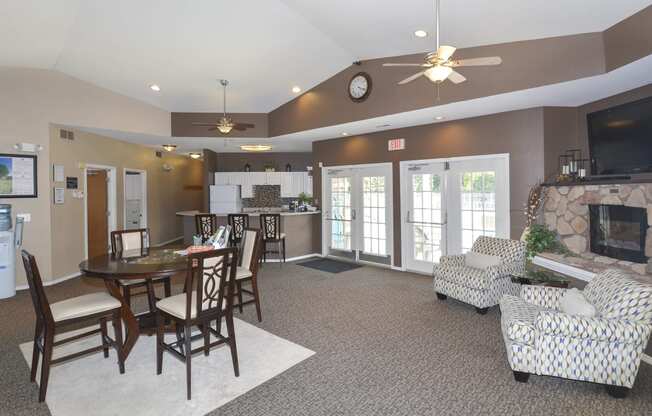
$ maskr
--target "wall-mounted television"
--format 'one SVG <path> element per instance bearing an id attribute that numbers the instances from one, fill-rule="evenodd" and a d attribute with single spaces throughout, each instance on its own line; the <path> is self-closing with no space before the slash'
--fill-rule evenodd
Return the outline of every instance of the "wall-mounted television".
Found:
<path id="1" fill-rule="evenodd" d="M 34 155 L 8 154 L 0 154 L 0 198 L 34 198 L 38 196 L 37 191 L 37 157 Z"/>
<path id="2" fill-rule="evenodd" d="M 648 173 L 652 173 L 652 97 L 592 113 L 587 115 L 589 147 L 593 175 L 610 175 Z"/>

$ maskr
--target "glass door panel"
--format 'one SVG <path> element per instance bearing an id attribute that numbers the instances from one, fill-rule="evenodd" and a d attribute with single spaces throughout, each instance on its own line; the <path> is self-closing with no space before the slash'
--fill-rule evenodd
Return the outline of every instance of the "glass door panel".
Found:
<path id="1" fill-rule="evenodd" d="M 348 251 L 352 251 L 352 212 L 351 177 L 343 176 L 345 177 L 333 177 L 329 178 L 330 182 L 330 245 L 331 249 Z"/>

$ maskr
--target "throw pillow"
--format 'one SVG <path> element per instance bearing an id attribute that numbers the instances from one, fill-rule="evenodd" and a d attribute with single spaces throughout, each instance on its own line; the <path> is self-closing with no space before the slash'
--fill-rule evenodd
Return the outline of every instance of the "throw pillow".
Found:
<path id="1" fill-rule="evenodd" d="M 559 305 L 561 311 L 570 315 L 575 315 L 587 317 L 594 317 L 596 314 L 596 309 L 586 298 L 582 292 L 575 288 L 566 291 L 566 293 L 560 298 Z"/>
<path id="2" fill-rule="evenodd" d="M 485 269 L 491 266 L 495 266 L 501 264 L 501 259 L 499 256 L 489 255 L 470 251 L 465 254 L 465 264 L 468 266 L 479 269 Z"/>

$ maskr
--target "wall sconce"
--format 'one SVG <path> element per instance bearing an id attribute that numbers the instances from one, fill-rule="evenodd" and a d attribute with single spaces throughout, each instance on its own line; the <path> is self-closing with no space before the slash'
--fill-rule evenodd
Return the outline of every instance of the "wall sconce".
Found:
<path id="1" fill-rule="evenodd" d="M 191 152 L 190 154 L 189 152 L 189 157 L 196 160 L 197 159 L 201 158 L 202 154 L 197 152 Z"/>
<path id="2" fill-rule="evenodd" d="M 25 143 L 17 143 L 13 146 L 15 150 L 28 153 L 35 153 L 39 152 L 43 150 L 43 146 L 39 144 Z"/>
<path id="3" fill-rule="evenodd" d="M 244 172 L 249 172 L 251 171 L 251 167 L 250 164 L 246 163 L 248 164 L 245 164 L 244 168 Z"/>
<path id="4" fill-rule="evenodd" d="M 162 166 L 163 171 L 168 172 L 172 171 L 173 170 L 172 166 L 166 163 L 165 162 Z"/>
<path id="5" fill-rule="evenodd" d="M 171 152 L 175 150 L 177 146 L 173 144 L 165 144 L 161 146 L 164 147 L 162 148 L 168 152 Z"/>

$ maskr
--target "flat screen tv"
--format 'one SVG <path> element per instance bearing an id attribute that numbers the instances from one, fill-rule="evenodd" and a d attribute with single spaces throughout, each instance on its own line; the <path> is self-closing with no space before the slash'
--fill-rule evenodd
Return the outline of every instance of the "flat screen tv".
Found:
<path id="1" fill-rule="evenodd" d="M 610 175 L 648 173 L 652 172 L 652 97 L 588 114 L 587 118 L 590 155 L 593 175 Z"/>

